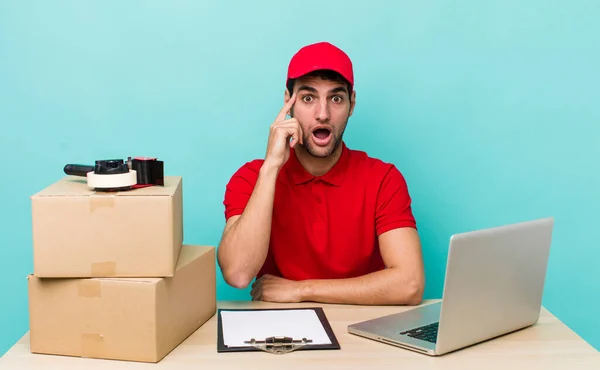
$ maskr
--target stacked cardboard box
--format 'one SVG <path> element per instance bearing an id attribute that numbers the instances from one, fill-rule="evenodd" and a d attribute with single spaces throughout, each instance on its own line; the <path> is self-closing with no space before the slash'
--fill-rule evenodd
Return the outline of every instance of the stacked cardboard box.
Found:
<path id="1" fill-rule="evenodd" d="M 88 188 L 84 178 L 67 176 L 32 196 L 32 219 L 34 271 L 28 278 L 31 352 L 36 353 L 148 362 L 158 362 L 216 313 L 215 247 L 183 245 L 182 177 L 165 177 L 165 186 L 154 186 L 118 192 L 97 192 Z"/>

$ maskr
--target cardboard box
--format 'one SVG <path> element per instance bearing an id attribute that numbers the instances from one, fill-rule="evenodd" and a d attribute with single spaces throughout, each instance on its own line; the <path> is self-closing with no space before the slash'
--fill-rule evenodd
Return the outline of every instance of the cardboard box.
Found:
<path id="1" fill-rule="evenodd" d="M 165 177 L 165 185 L 109 193 L 92 191 L 87 186 L 85 177 L 67 176 L 31 197 L 32 207 L 33 254 L 34 262 L 33 274 L 39 277 L 167 277 L 173 276 L 183 237 L 182 177 Z"/>
<path id="2" fill-rule="evenodd" d="M 182 248 L 175 276 L 166 278 L 125 278 L 43 279 L 30 275 L 28 279 L 30 320 L 30 349 L 31 353 L 61 355 L 146 362 L 158 362 L 216 313 L 215 247 L 186 246 Z"/>

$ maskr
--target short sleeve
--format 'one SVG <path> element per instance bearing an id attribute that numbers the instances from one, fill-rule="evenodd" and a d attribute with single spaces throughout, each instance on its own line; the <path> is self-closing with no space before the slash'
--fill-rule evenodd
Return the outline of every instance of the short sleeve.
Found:
<path id="1" fill-rule="evenodd" d="M 233 216 L 242 214 L 252 194 L 258 178 L 260 168 L 262 164 L 262 160 L 257 160 L 246 163 L 235 172 L 227 184 L 226 187 L 223 203 L 225 207 L 224 213 L 226 221 Z"/>
<path id="2" fill-rule="evenodd" d="M 383 179 L 378 193 L 375 220 L 376 232 L 378 236 L 385 232 L 396 228 L 409 227 L 416 228 L 416 222 L 412 212 L 411 199 L 405 179 L 398 169 L 392 165 L 386 173 Z"/>

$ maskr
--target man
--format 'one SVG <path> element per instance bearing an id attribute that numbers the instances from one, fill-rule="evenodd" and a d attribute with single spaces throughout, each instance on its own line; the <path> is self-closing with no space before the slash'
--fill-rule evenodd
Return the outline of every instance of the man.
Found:
<path id="1" fill-rule="evenodd" d="M 411 200 L 404 178 L 395 166 L 370 157 L 366 153 L 348 149 L 342 139 L 347 123 L 354 110 L 356 98 L 352 63 L 346 53 L 330 43 L 322 42 L 302 47 L 290 61 L 283 107 L 271 125 L 265 158 L 245 163 L 231 178 L 226 188 L 224 201 L 226 224 L 218 250 L 218 261 L 225 280 L 231 286 L 245 289 L 256 276 L 251 292 L 253 300 L 284 302 L 312 301 L 330 303 L 371 305 L 398 304 L 415 305 L 421 303 L 424 284 L 424 274 L 420 242 L 411 208 Z"/>

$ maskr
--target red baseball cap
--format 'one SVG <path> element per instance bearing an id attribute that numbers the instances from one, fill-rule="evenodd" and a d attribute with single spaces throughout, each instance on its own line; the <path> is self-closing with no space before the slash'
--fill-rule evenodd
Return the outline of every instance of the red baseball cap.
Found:
<path id="1" fill-rule="evenodd" d="M 288 70 L 287 80 L 298 78 L 316 70 L 332 70 L 338 73 L 342 76 L 353 86 L 354 80 L 352 62 L 346 53 L 339 48 L 327 42 L 319 42 L 302 47 L 292 58 L 289 65 Z"/>

